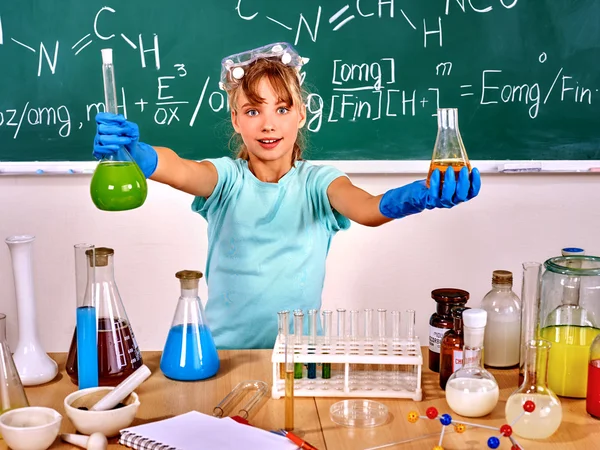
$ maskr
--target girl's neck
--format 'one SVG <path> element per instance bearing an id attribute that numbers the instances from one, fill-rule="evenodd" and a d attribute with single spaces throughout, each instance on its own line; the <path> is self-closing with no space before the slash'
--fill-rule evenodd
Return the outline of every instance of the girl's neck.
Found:
<path id="1" fill-rule="evenodd" d="M 248 163 L 248 168 L 259 181 L 270 183 L 276 183 L 291 170 L 292 166 L 291 161 L 278 160 L 274 161 L 262 161 L 250 155 Z"/>

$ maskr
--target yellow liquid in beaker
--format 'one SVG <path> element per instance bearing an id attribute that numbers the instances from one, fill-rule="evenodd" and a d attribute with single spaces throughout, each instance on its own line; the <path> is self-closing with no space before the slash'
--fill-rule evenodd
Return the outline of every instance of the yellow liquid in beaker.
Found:
<path id="1" fill-rule="evenodd" d="M 553 343 L 549 353 L 548 374 L 548 387 L 556 394 L 560 396 L 580 398 L 586 398 L 589 353 L 591 344 L 595 337 L 600 333 L 600 329 L 568 325 L 546 327 L 541 330 L 541 337 Z"/>

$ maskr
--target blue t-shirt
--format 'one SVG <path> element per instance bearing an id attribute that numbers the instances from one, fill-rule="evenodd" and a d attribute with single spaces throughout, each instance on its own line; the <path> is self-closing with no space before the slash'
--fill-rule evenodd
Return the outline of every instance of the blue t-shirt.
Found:
<path id="1" fill-rule="evenodd" d="M 331 182 L 344 174 L 331 166 L 317 166 L 301 160 L 276 183 L 261 182 L 251 173 L 245 160 L 224 157 L 209 160 L 217 169 L 218 181 L 210 198 L 196 197 L 191 207 L 208 221 L 208 253 L 205 273 L 209 296 L 206 307 L 207 320 L 217 346 L 222 349 L 241 348 L 272 348 L 277 334 L 277 312 L 283 310 L 291 310 L 302 309 L 307 314 L 308 309 L 320 309 L 325 273 L 325 263 L 331 240 L 336 232 L 349 227 L 350 221 L 333 210 L 328 200 L 327 189 Z"/>

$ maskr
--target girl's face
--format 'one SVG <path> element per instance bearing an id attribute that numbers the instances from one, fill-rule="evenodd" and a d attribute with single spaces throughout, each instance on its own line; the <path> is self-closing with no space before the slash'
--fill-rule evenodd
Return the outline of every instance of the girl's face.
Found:
<path id="1" fill-rule="evenodd" d="M 292 163 L 291 157 L 298 131 L 305 123 L 305 110 L 304 105 L 289 106 L 281 100 L 274 91 L 268 79 L 263 78 L 258 85 L 258 94 L 263 99 L 263 103 L 257 104 L 251 104 L 244 92 L 240 92 L 237 99 L 237 108 L 231 112 L 232 121 L 235 131 L 240 133 L 248 152 L 251 163 L 254 158 L 263 162 L 284 161 Z"/>

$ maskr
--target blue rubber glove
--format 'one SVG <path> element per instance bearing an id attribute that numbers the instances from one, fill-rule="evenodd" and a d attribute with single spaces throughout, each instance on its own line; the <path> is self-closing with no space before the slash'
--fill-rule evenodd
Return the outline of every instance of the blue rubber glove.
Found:
<path id="1" fill-rule="evenodd" d="M 148 178 L 155 172 L 158 162 L 158 156 L 156 150 L 151 146 L 145 143 L 139 142 L 139 129 L 137 124 L 128 121 L 121 115 L 117 115 L 109 113 L 99 113 L 96 115 L 97 131 L 94 142 L 93 156 L 99 160 L 108 155 L 117 155 L 121 146 L 125 147 L 142 171 L 145 177 Z"/>
<path id="2" fill-rule="evenodd" d="M 440 172 L 437 168 L 431 175 L 429 188 L 426 188 L 426 180 L 420 180 L 404 186 L 387 191 L 380 200 L 379 207 L 380 212 L 388 218 L 397 219 L 421 212 L 425 209 L 442 208 L 450 208 L 477 196 L 481 187 L 480 173 L 477 168 L 473 168 L 470 174 L 466 166 L 461 169 L 457 181 L 453 170 L 450 166 L 445 173 L 443 185 L 440 193 Z"/>

